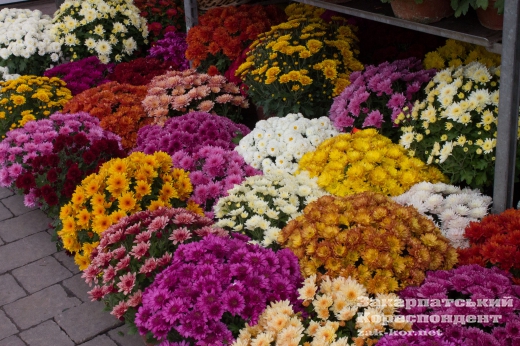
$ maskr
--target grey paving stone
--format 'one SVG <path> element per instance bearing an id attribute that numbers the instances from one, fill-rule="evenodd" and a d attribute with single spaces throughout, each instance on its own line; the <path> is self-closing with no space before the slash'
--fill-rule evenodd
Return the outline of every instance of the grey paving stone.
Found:
<path id="1" fill-rule="evenodd" d="M 66 346 L 74 346 L 74 342 L 64 333 L 54 321 L 49 320 L 21 333 L 20 332 L 20 336 L 28 345 L 33 346 L 49 346 L 53 345 Z"/>
<path id="2" fill-rule="evenodd" d="M 25 296 L 26 294 L 22 288 L 15 280 L 10 274 L 0 275 L 0 306 L 10 303 L 16 300 Z"/>
<path id="3" fill-rule="evenodd" d="M 107 336 L 105 335 L 101 335 L 87 342 L 80 345 L 81 346 L 116 346 L 118 345 Z"/>
<path id="4" fill-rule="evenodd" d="M 72 276 L 72 273 L 58 262 L 54 257 L 49 256 L 19 268 L 12 271 L 12 274 L 30 294 L 68 278 Z"/>
<path id="5" fill-rule="evenodd" d="M 42 322 L 57 315 L 63 311 L 81 304 L 80 300 L 74 297 L 68 297 L 64 289 L 59 285 L 54 285 L 26 297 L 4 306 L 5 312 L 16 324 L 19 328 L 26 329 Z M 78 328 L 83 328 L 83 326 L 78 326 Z"/>
<path id="6" fill-rule="evenodd" d="M 32 210 L 37 209 L 36 207 L 30 208 L 25 206 L 23 200 L 24 202 L 24 197 L 21 195 L 15 195 L 2 199 L 2 203 L 16 216 L 24 214 Z"/>
<path id="7" fill-rule="evenodd" d="M 11 242 L 39 232 L 47 230 L 50 221 L 41 210 L 34 210 L 27 213 L 0 222 L 0 237 L 7 242 Z"/>
<path id="8" fill-rule="evenodd" d="M 1 238 L 0 241 L 0 246 L 5 244 L 2 240 Z"/>
<path id="9" fill-rule="evenodd" d="M 65 251 L 61 251 L 54 254 L 53 255 L 58 261 L 70 271 L 74 274 L 78 273 L 80 272 L 79 267 L 75 264 L 74 259 L 73 257 L 66 254 Z"/>
<path id="10" fill-rule="evenodd" d="M 9 319 L 4 312 L 0 310 L 0 339 L 6 338 L 14 334 L 18 333 L 18 329 L 17 328 Z"/>
<path id="11" fill-rule="evenodd" d="M 63 281 L 63 286 L 70 290 L 75 296 L 84 302 L 90 302 L 91 300 L 87 292 L 93 288 L 86 284 L 85 280 L 81 278 L 81 273 L 74 276 Z"/>
<path id="12" fill-rule="evenodd" d="M 101 302 L 87 302 L 58 314 L 55 319 L 58 324 L 70 337 L 75 343 L 81 343 L 95 336 L 111 329 L 123 323 L 104 310 L 104 304 Z"/>
<path id="13" fill-rule="evenodd" d="M 112 340 L 116 341 L 119 345 L 124 346 L 143 346 L 144 342 L 139 334 L 133 335 L 128 335 L 128 327 L 125 325 L 112 330 L 108 332 L 108 334 Z"/>
<path id="14" fill-rule="evenodd" d="M 13 217 L 14 216 L 1 202 L 0 204 L 0 221 L 8 219 Z M 1 226 L 0 228 L 1 230 Z"/>
<path id="15" fill-rule="evenodd" d="M 14 335 L 2 340 L 0 340 L 0 346 L 26 346 L 26 344 L 17 336 Z"/>
<path id="16" fill-rule="evenodd" d="M 50 255 L 56 252 L 56 248 L 55 243 L 51 242 L 46 231 L 38 233 L 0 247 L 0 274 L 13 269 L 32 262 Z"/>
<path id="17" fill-rule="evenodd" d="M 1 199 L 5 198 L 14 194 L 14 192 L 6 188 L 2 187 L 0 187 L 0 199 Z"/>

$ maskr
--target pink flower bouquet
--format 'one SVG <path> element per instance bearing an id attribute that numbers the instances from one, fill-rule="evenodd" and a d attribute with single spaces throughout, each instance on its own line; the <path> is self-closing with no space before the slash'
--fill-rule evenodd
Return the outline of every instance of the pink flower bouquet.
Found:
<path id="1" fill-rule="evenodd" d="M 162 125 L 168 118 L 182 115 L 195 110 L 225 116 L 235 121 L 241 119 L 241 109 L 249 107 L 248 101 L 241 94 L 238 86 L 227 81 L 226 77 L 219 75 L 211 76 L 207 74 L 198 73 L 193 69 L 182 71 L 171 71 L 163 75 L 155 77 L 150 83 L 148 87 L 148 96 L 143 100 L 143 105 L 149 117 L 155 118 L 155 123 Z"/>
<path id="2" fill-rule="evenodd" d="M 212 234 L 221 237 L 225 237 L 229 234 L 223 229 L 211 227 L 213 221 L 182 208 L 160 208 L 154 211 L 143 211 L 124 218 L 103 232 L 98 246 L 92 251 L 90 264 L 81 276 L 89 284 L 95 283 L 94 287 L 89 293 L 93 300 L 104 300 L 107 307 L 116 318 L 124 320 L 131 327 L 135 328 L 134 321 L 136 311 L 141 304 L 142 291 L 154 281 L 155 276 L 170 264 L 173 254 L 179 245 L 199 240 L 207 235 Z"/>

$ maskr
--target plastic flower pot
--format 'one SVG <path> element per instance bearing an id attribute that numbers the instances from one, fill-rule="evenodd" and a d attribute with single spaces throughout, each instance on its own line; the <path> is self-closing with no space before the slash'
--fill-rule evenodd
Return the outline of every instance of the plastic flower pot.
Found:
<path id="1" fill-rule="evenodd" d="M 454 14 L 454 11 L 451 7 L 450 0 L 425 0 L 419 4 L 414 1 L 416 0 L 392 0 L 390 3 L 395 16 L 398 18 L 426 24 L 438 22 L 439 21 Z"/>

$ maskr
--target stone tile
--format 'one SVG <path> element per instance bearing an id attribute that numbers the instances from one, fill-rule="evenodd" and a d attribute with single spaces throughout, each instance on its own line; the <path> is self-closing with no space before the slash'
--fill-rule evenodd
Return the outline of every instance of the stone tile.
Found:
<path id="1" fill-rule="evenodd" d="M 80 345 L 81 346 L 116 346 L 118 345 L 107 336 L 105 335 L 101 335 L 87 342 Z"/>
<path id="2" fill-rule="evenodd" d="M 8 219 L 13 217 L 13 215 L 1 202 L 0 204 L 0 221 Z"/>
<path id="3" fill-rule="evenodd" d="M 78 273 L 80 272 L 79 267 L 75 264 L 74 259 L 73 257 L 66 254 L 65 251 L 61 251 L 54 254 L 53 255 L 58 261 L 70 271 L 74 274 Z"/>
<path id="4" fill-rule="evenodd" d="M 49 256 L 19 268 L 12 271 L 12 275 L 21 283 L 22 287 L 26 289 L 29 293 L 33 293 L 45 288 L 72 276 L 72 273 L 58 262 L 54 257 Z"/>
<path id="5" fill-rule="evenodd" d="M 24 202 L 24 197 L 20 195 L 12 195 L 12 196 L 2 199 L 2 203 L 16 216 L 24 214 L 32 210 L 37 209 L 36 207 L 30 208 L 25 206 L 23 200 Z"/>
<path id="6" fill-rule="evenodd" d="M 0 246 L 5 244 L 0 238 Z"/>
<path id="7" fill-rule="evenodd" d="M 124 325 L 120 327 L 112 330 L 108 332 L 108 334 L 112 340 L 116 341 L 119 345 L 126 346 L 143 346 L 144 342 L 139 334 L 132 335 L 128 335 L 128 326 Z"/>
<path id="8" fill-rule="evenodd" d="M 14 192 L 6 188 L 2 187 L 0 187 L 0 199 L 1 199 L 5 198 L 14 194 Z"/>
<path id="9" fill-rule="evenodd" d="M 55 319 L 58 324 L 70 337 L 75 343 L 81 343 L 95 336 L 111 329 L 123 323 L 104 310 L 104 303 L 100 302 L 87 302 L 58 314 Z"/>
<path id="10" fill-rule="evenodd" d="M 48 234 L 44 232 L 40 232 L 17 241 L 4 245 L 0 247 L 0 274 L 13 269 L 32 262 L 50 255 L 56 252 L 56 245 L 49 239 Z"/>
<path id="11" fill-rule="evenodd" d="M 16 300 L 25 296 L 26 294 L 22 288 L 15 280 L 10 274 L 0 275 L 0 306 L 10 303 Z"/>
<path id="12" fill-rule="evenodd" d="M 17 328 L 9 319 L 4 312 L 0 310 L 0 340 L 8 337 L 19 332 Z"/>
<path id="13" fill-rule="evenodd" d="M 81 278 L 81 273 L 76 275 L 63 281 L 63 286 L 67 289 L 71 291 L 75 296 L 84 302 L 90 302 L 91 300 L 87 292 L 92 289 L 85 281 L 85 280 Z"/>
<path id="14" fill-rule="evenodd" d="M 45 214 L 40 210 L 34 210 L 19 216 L 2 221 L 0 221 L 0 237 L 7 242 L 11 242 L 39 232 L 47 230 L 51 220 L 45 216 Z"/>
<path id="15" fill-rule="evenodd" d="M 0 346 L 26 346 L 26 344 L 17 336 L 14 335 L 2 340 L 0 340 Z"/>
<path id="16" fill-rule="evenodd" d="M 81 304 L 80 300 L 74 297 L 68 297 L 64 289 L 59 285 L 54 285 L 31 295 L 4 306 L 5 312 L 16 324 L 19 328 L 26 329 L 44 321 L 57 315 L 63 311 Z M 78 328 L 83 328 L 83 326 L 78 326 Z"/>
<path id="17" fill-rule="evenodd" d="M 74 342 L 64 333 L 54 321 L 49 320 L 21 333 L 20 332 L 20 337 L 30 346 L 49 346 L 53 345 L 66 346 L 74 346 Z"/>

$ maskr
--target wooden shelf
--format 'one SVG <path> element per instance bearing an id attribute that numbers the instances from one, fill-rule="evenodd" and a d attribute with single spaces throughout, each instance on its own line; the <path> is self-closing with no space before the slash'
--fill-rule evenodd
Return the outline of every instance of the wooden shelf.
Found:
<path id="1" fill-rule="evenodd" d="M 318 0 L 294 0 L 294 1 L 311 5 L 355 16 L 388 24 L 457 40 L 484 46 L 489 50 L 496 53 L 501 54 L 501 48 L 502 31 L 491 30 L 481 26 L 475 13 L 470 11 L 467 15 L 456 18 L 452 17 L 443 19 L 439 22 L 431 24 L 422 24 L 396 18 L 393 14 L 390 4 L 383 3 L 379 0 L 355 0 L 344 3 L 334 3 Z"/>

